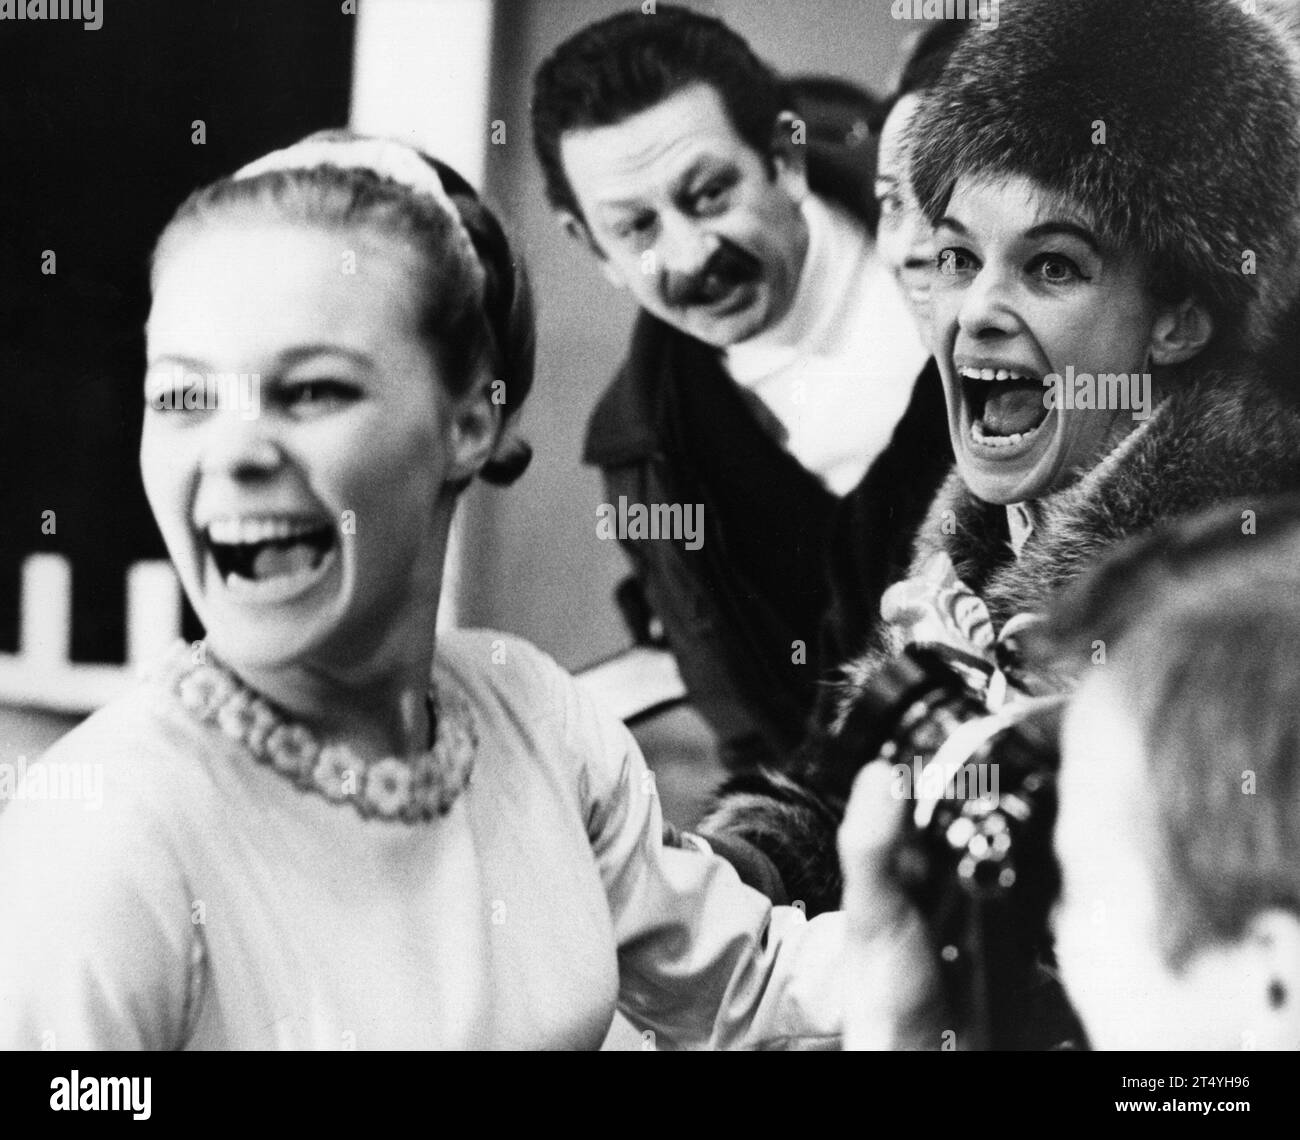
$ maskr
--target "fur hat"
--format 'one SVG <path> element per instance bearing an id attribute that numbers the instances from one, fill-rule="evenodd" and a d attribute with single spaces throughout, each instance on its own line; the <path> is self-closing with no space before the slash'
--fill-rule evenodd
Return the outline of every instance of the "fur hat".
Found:
<path id="1" fill-rule="evenodd" d="M 1146 254 L 1158 289 L 1198 295 L 1216 317 L 1216 342 L 1258 348 L 1266 344 L 1300 287 L 1300 67 L 1296 43 L 1279 22 L 1249 11 L 1236 0 L 1003 0 L 997 25 L 974 29 L 959 45 L 941 79 L 927 92 L 912 128 L 912 177 L 920 202 L 933 222 L 942 216 L 957 179 L 975 174 L 1026 176 L 1087 209 L 1104 243 Z"/>

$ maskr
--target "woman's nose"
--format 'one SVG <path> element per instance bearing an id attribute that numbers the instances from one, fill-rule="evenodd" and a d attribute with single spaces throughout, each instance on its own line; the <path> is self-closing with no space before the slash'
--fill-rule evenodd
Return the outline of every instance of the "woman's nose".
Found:
<path id="1" fill-rule="evenodd" d="M 979 270 L 964 290 L 961 306 L 958 313 L 958 325 L 967 335 L 975 336 L 1013 332 L 1014 315 L 1010 307 L 1010 287 L 1004 277 L 995 270 L 985 266 Z"/>
<path id="2" fill-rule="evenodd" d="M 202 466 L 205 473 L 247 478 L 270 474 L 283 463 L 283 451 L 271 424 L 262 416 L 249 416 L 237 408 L 223 408 L 209 413 L 210 417 L 205 435 Z"/>

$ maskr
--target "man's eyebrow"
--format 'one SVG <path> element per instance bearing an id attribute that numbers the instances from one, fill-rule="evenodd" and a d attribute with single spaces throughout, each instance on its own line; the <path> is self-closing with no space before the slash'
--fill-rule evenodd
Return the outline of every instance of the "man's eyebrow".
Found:
<path id="1" fill-rule="evenodd" d="M 734 170 L 734 163 L 709 155 L 700 155 L 686 169 L 674 177 L 669 189 L 670 198 L 678 201 L 689 193 L 692 183 L 705 174 L 731 174 Z M 650 208 L 642 195 L 630 195 L 626 197 L 599 199 L 593 203 L 593 209 L 607 212 L 632 211 Z"/>
<path id="2" fill-rule="evenodd" d="M 936 228 L 946 228 L 961 236 L 968 236 L 968 232 L 964 225 L 955 218 L 950 215 L 944 215 L 936 224 Z"/>
<path id="3" fill-rule="evenodd" d="M 1025 237 L 1032 240 L 1059 234 L 1073 237 L 1084 243 L 1095 253 L 1100 253 L 1100 245 L 1094 234 L 1084 226 L 1063 220 L 1053 220 L 1039 224 L 1025 231 Z"/>
<path id="4" fill-rule="evenodd" d="M 692 185 L 706 172 L 711 175 L 728 174 L 734 170 L 734 163 L 708 155 L 701 155 L 673 180 L 671 192 L 674 199 L 687 195 Z"/>
<path id="5" fill-rule="evenodd" d="M 643 198 L 631 196 L 626 198 L 612 199 L 600 199 L 593 203 L 593 209 L 604 212 L 622 212 L 638 210 L 646 207 Z"/>

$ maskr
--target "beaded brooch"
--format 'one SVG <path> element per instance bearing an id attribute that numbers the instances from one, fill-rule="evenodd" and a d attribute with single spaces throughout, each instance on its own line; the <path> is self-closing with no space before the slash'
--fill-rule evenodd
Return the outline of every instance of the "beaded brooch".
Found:
<path id="1" fill-rule="evenodd" d="M 430 688 L 431 715 L 436 725 L 433 747 L 416 757 L 367 760 L 348 745 L 321 742 L 315 733 L 251 690 L 228 669 L 211 661 L 210 649 L 200 661 L 191 647 L 181 641 L 153 673 L 195 719 L 216 726 L 223 734 L 245 747 L 256 760 L 291 780 L 299 789 L 318 794 L 335 803 L 349 803 L 363 818 L 414 823 L 446 815 L 470 781 L 477 741 L 468 703 Z"/>

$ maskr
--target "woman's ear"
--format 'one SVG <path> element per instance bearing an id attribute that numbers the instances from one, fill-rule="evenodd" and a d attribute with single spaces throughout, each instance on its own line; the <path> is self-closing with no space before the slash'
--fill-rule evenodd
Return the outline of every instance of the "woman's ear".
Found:
<path id="1" fill-rule="evenodd" d="M 1255 914 L 1239 936 L 1201 945 L 1171 976 L 1179 988 L 1184 1008 L 1195 1011 L 1203 1026 L 1225 1040 L 1221 1048 L 1252 1048 L 1262 1050 L 1294 1049 L 1300 1037 L 1300 915 L 1275 907 Z"/>
<path id="2" fill-rule="evenodd" d="M 1240 969 L 1248 980 L 1241 1002 L 1256 1032 L 1256 1046 L 1261 1049 L 1294 1048 L 1300 1036 L 1300 916 L 1277 907 L 1254 915 L 1238 945 L 1241 949 Z"/>
<path id="3" fill-rule="evenodd" d="M 771 142 L 771 153 L 775 176 L 794 201 L 802 202 L 809 193 L 806 165 L 807 143 L 807 124 L 792 111 L 784 111 L 778 116 Z"/>
<path id="4" fill-rule="evenodd" d="M 500 432 L 504 399 L 504 382 L 493 378 L 484 370 L 472 387 L 452 403 L 448 439 L 451 456 L 446 478 L 449 483 L 463 485 L 473 478 L 493 454 Z"/>
<path id="5" fill-rule="evenodd" d="M 1151 362 L 1160 365 L 1179 364 L 1194 357 L 1204 349 L 1214 332 L 1214 321 L 1207 308 L 1195 298 L 1188 298 L 1180 302 L 1163 306 L 1153 326 L 1150 345 Z"/>

